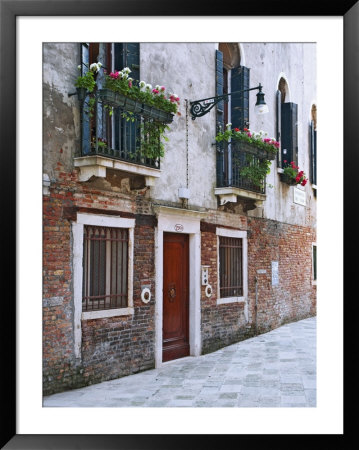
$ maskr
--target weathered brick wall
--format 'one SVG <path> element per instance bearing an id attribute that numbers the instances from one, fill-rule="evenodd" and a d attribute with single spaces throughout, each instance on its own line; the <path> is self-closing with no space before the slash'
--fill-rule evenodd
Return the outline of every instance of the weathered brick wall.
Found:
<path id="1" fill-rule="evenodd" d="M 316 287 L 312 283 L 312 243 L 316 241 L 315 232 L 312 228 L 277 222 L 271 220 L 248 218 L 248 281 L 250 305 L 250 314 L 255 322 L 255 276 L 258 280 L 257 321 L 258 331 L 263 332 L 289 322 L 316 315 Z M 271 261 L 279 261 L 279 282 L 278 286 L 272 286 L 271 273 Z M 257 274 L 258 269 L 267 270 L 264 274 Z"/>
<path id="2" fill-rule="evenodd" d="M 136 194 L 113 192 L 104 179 L 93 183 L 78 183 L 76 171 L 70 173 L 63 170 L 63 166 L 58 162 L 56 174 L 57 182 L 51 183 L 49 196 L 44 196 L 43 218 L 43 390 L 45 395 L 60 391 L 114 378 L 154 367 L 154 307 L 155 303 L 154 264 L 154 228 L 156 223 L 154 217 L 141 213 L 149 211 L 145 207 L 146 201 L 138 199 L 145 191 L 137 193 L 137 202 L 140 206 L 140 214 L 136 214 Z M 80 360 L 74 357 L 72 246 L 71 221 L 76 219 L 76 211 L 100 213 L 115 213 L 125 217 L 134 217 L 136 221 L 134 237 L 134 264 L 133 285 L 134 315 L 128 316 L 82 321 L 82 356 Z M 151 301 L 145 305 L 141 300 L 141 291 L 144 286 L 149 287 L 152 295 Z"/>
<path id="3" fill-rule="evenodd" d="M 205 294 L 205 286 L 201 291 L 201 317 L 202 349 L 203 353 L 211 352 L 221 347 L 244 339 L 254 334 L 268 331 L 285 323 L 316 315 L 316 286 L 312 284 L 312 243 L 316 241 L 315 231 L 309 227 L 302 227 L 259 218 L 247 218 L 248 242 L 248 324 L 245 319 L 243 303 L 237 303 L 217 305 L 217 237 L 215 233 L 216 226 L 227 227 L 228 220 L 224 225 L 219 225 L 218 220 L 211 224 L 202 225 L 201 238 L 202 242 L 201 265 L 209 265 L 209 282 L 213 289 L 212 297 L 207 298 Z M 271 265 L 272 261 L 279 261 L 279 286 L 272 286 L 272 280 Z M 255 276 L 258 280 L 257 309 L 256 308 L 256 293 Z M 259 269 L 266 272 L 257 274 Z"/>
<path id="4" fill-rule="evenodd" d="M 246 327 L 246 322 L 244 314 L 244 303 L 237 303 L 217 305 L 217 290 L 218 286 L 217 267 L 217 236 L 215 233 L 215 226 L 208 226 L 204 227 L 202 223 L 201 242 L 201 265 L 209 265 L 209 283 L 212 287 L 212 296 L 208 298 L 205 294 L 205 285 L 201 289 L 201 322 L 202 352 L 206 353 L 214 351 L 222 347 L 241 340 L 250 335 L 250 328 Z M 202 231 L 207 228 L 211 231 Z"/>

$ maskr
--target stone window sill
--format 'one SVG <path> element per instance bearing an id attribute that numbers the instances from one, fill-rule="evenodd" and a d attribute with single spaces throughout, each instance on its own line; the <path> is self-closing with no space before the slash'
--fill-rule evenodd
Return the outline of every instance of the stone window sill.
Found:
<path id="1" fill-rule="evenodd" d="M 217 301 L 217 305 L 235 303 L 245 303 L 246 301 L 245 297 L 228 297 L 224 298 L 218 298 Z"/>
<path id="2" fill-rule="evenodd" d="M 134 309 L 133 307 L 129 307 L 127 308 L 111 309 L 107 310 L 91 311 L 82 312 L 81 320 L 87 320 L 105 318 L 120 316 L 134 315 Z"/>

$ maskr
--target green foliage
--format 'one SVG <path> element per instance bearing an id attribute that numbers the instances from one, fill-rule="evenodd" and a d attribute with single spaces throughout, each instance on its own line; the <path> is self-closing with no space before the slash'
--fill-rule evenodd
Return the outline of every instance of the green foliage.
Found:
<path id="1" fill-rule="evenodd" d="M 149 106 L 159 109 L 167 113 L 178 114 L 179 99 L 176 94 L 167 94 L 164 86 L 156 86 L 153 90 L 151 86 L 143 81 L 133 80 L 128 74 L 132 71 L 127 67 L 119 71 L 105 73 L 103 89 L 107 89 Z M 164 132 L 170 129 L 166 124 L 157 120 L 146 120 L 141 123 L 141 130 L 138 146 L 140 155 L 152 159 L 156 159 L 164 156 L 164 142 L 169 141 Z M 75 85 L 86 89 L 88 93 L 88 99 L 85 104 L 87 109 L 85 110 L 92 118 L 96 102 L 96 75 L 102 67 L 102 63 L 93 63 L 86 74 L 78 77 Z M 128 111 L 122 111 L 122 117 L 127 121 L 135 122 L 135 118 L 133 113 Z M 103 103 L 104 107 L 108 112 L 110 116 L 113 114 L 113 106 Z M 107 144 L 98 139 L 97 144 L 98 148 L 108 149 Z M 96 146 L 96 141 L 91 143 Z"/>
<path id="2" fill-rule="evenodd" d="M 232 164 L 237 164 L 240 170 L 240 175 L 248 179 L 255 185 L 259 187 L 263 186 L 266 175 L 270 173 L 271 161 L 266 159 L 258 159 L 252 155 L 248 154 L 246 156 L 246 165 L 241 167 L 239 166 L 239 162 L 235 157 Z"/>
<path id="3" fill-rule="evenodd" d="M 75 87 L 81 88 L 85 88 L 88 92 L 92 93 L 96 85 L 96 80 L 95 82 L 94 74 L 92 71 L 88 71 L 85 75 L 81 76 L 78 77 L 75 83 Z"/>
<path id="4" fill-rule="evenodd" d="M 240 141 L 252 144 L 261 149 L 269 152 L 275 154 L 278 152 L 279 146 L 279 142 L 272 138 L 265 138 L 266 133 L 262 132 L 257 133 L 250 130 L 246 128 L 242 131 L 237 128 L 231 129 L 230 126 L 232 124 L 227 124 L 226 128 L 223 132 L 219 132 L 215 138 L 217 142 L 223 142 Z"/>
<path id="5" fill-rule="evenodd" d="M 168 137 L 165 136 L 165 132 L 170 129 L 167 125 L 157 121 L 150 120 L 144 121 L 141 125 L 141 135 L 140 150 L 141 154 L 147 158 L 152 159 L 156 159 L 164 156 L 164 145 L 163 141 L 168 142 Z"/>

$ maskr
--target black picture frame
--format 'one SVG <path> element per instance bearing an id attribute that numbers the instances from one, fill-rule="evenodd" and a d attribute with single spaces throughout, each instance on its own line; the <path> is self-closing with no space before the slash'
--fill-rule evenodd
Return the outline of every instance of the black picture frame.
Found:
<path id="1" fill-rule="evenodd" d="M 205 6 L 186 0 L 169 2 L 162 0 L 88 0 L 84 1 L 48 0 L 0 0 L 0 69 L 1 73 L 0 100 L 0 167 L 2 171 L 0 178 L 3 208 L 3 212 L 1 248 L 4 264 L 1 272 L 3 289 L 2 358 L 2 401 L 1 448 L 12 449 L 63 449 L 67 448 L 94 449 L 166 449 L 193 448 L 206 442 L 208 448 L 232 444 L 236 445 L 266 443 L 279 436 L 219 435 L 202 436 L 194 435 L 165 435 L 138 435 L 17 435 L 16 428 L 16 287 L 20 280 L 16 280 L 16 254 L 17 250 L 16 233 L 17 220 L 16 195 L 16 17 L 23 16 L 165 16 L 216 16 L 235 15 L 228 12 L 237 10 L 246 16 L 342 16 L 344 21 L 344 183 L 345 235 L 352 237 L 344 243 L 345 258 L 354 260 L 358 233 L 354 214 L 356 213 L 353 182 L 357 177 L 356 171 L 359 166 L 356 133 L 359 122 L 358 106 L 359 100 L 359 64 L 358 59 L 359 25 L 359 3 L 352 0 L 332 3 L 307 1 L 295 2 L 281 1 L 237 2 L 226 9 L 214 2 L 207 2 Z M 345 309 L 349 341 L 356 339 L 354 335 L 355 325 L 354 302 L 350 302 Z M 343 273 L 346 293 L 350 292 L 350 287 L 355 276 L 354 272 L 355 264 L 351 263 Z M 355 418 L 355 414 L 346 422 L 345 435 L 352 431 Z M 343 447 L 341 436 L 331 436 L 337 447 Z M 282 445 L 288 445 L 294 436 L 281 436 Z M 295 436 L 295 442 L 301 443 L 309 436 Z M 348 365 L 353 359 L 347 350 L 344 354 Z M 311 436 L 311 443 L 318 441 Z M 346 408 L 350 402 L 347 396 Z"/>

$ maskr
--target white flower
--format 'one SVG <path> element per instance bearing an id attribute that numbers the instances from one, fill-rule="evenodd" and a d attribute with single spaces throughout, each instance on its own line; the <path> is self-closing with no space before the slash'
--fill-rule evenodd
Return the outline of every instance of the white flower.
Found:
<path id="1" fill-rule="evenodd" d="M 77 66 L 78 70 L 81 70 L 81 65 L 79 65 Z"/>
<path id="2" fill-rule="evenodd" d="M 146 89 L 148 90 L 152 90 L 152 85 L 150 84 L 146 84 Z"/>
<path id="3" fill-rule="evenodd" d="M 100 62 L 98 62 L 99 69 L 100 68 L 102 67 L 102 63 Z"/>
<path id="4" fill-rule="evenodd" d="M 158 85 L 156 85 L 155 88 L 156 90 L 160 90 L 160 86 Z"/>
<path id="5" fill-rule="evenodd" d="M 90 66 L 90 70 L 95 72 L 99 72 L 99 71 L 101 67 L 101 65 L 98 65 L 101 63 L 92 63 Z"/>
<path id="6" fill-rule="evenodd" d="M 232 123 L 227 123 L 226 127 L 229 128 L 232 126 Z"/>
<path id="7" fill-rule="evenodd" d="M 144 81 L 140 81 L 139 83 L 139 87 L 142 89 L 146 87 L 146 82 Z"/>
<path id="8" fill-rule="evenodd" d="M 127 79 L 128 78 L 128 74 L 126 71 L 125 73 L 123 69 L 120 73 L 123 79 Z"/>
<path id="9" fill-rule="evenodd" d="M 122 69 L 122 72 L 128 74 L 132 71 L 127 67 L 126 67 Z"/>

